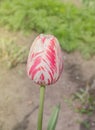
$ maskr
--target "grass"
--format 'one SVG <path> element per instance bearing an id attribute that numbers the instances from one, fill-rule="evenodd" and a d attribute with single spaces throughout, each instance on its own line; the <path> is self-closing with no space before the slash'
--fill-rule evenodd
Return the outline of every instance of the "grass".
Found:
<path id="1" fill-rule="evenodd" d="M 0 62 L 4 63 L 6 67 L 10 68 L 14 67 L 19 63 L 20 63 L 24 62 L 26 58 L 27 52 L 25 47 L 19 46 L 16 44 L 14 40 L 6 38 L 6 39 L 1 38 L 0 41 Z"/>
<path id="2" fill-rule="evenodd" d="M 90 116 L 94 114 L 95 112 L 95 93 L 93 94 L 89 92 L 91 91 L 95 91 L 90 88 L 89 87 L 89 90 L 87 86 L 86 89 L 83 89 L 81 88 L 70 97 L 72 98 L 64 98 L 64 100 L 68 105 L 70 108 L 76 112 L 81 114 L 82 116 L 84 114 Z"/>
<path id="3" fill-rule="evenodd" d="M 2 1 L 0 5 L 0 25 L 5 27 L 14 31 L 18 31 L 21 30 L 25 32 L 28 32 L 35 31 L 38 33 L 50 33 L 54 35 L 59 39 L 62 49 L 68 52 L 71 52 L 75 50 L 79 50 L 83 55 L 85 58 L 89 58 L 93 55 L 95 54 L 95 18 L 94 3 L 92 7 L 91 2 L 90 0 L 90 2 L 86 0 L 82 1 L 85 3 L 80 7 L 79 8 L 74 5 L 69 3 L 65 4 L 57 0 L 54 1 L 50 0 L 44 0 L 43 2 L 40 0 L 21 0 L 23 1 L 15 0 L 4 0 L 6 1 Z"/>
<path id="4" fill-rule="evenodd" d="M 86 89 L 82 89 L 82 88 L 77 92 L 74 94 L 74 100 L 77 100 L 79 102 L 80 106 L 80 107 L 77 108 L 76 111 L 82 114 L 93 115 L 91 114 L 95 113 L 95 93 L 94 96 L 91 92 L 90 94 L 91 88 L 90 86 L 87 86 Z"/>

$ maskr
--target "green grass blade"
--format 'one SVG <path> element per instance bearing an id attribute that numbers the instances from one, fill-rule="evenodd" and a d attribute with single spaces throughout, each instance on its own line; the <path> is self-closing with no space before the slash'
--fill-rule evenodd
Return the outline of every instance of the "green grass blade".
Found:
<path id="1" fill-rule="evenodd" d="M 47 130 L 55 130 L 58 119 L 60 109 L 60 105 L 57 105 L 54 109 L 52 114 L 51 115 L 50 120 L 49 118 L 48 126 Z"/>

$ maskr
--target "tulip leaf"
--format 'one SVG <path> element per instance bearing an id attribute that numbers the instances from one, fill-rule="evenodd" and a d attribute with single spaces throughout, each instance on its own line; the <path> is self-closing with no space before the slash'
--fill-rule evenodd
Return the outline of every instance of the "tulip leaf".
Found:
<path id="1" fill-rule="evenodd" d="M 54 109 L 52 113 L 48 123 L 48 127 L 47 130 L 55 130 L 55 129 L 58 119 L 60 109 L 60 105 L 57 105 Z"/>

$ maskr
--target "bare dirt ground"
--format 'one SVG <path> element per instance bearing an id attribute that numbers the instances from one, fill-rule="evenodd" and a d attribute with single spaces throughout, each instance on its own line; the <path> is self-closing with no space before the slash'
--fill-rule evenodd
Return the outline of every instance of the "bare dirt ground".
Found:
<path id="1" fill-rule="evenodd" d="M 64 99 L 70 99 L 73 93 L 74 94 L 81 87 L 86 87 L 88 81 L 90 84 L 95 86 L 95 56 L 94 56 L 89 60 L 88 61 L 83 59 L 79 52 L 75 52 L 70 54 L 63 52 L 64 71 L 63 72 L 61 76 L 61 77 L 57 83 L 51 86 L 47 86 L 46 90 L 45 101 L 44 115 L 43 126 L 43 130 L 46 130 L 48 120 L 53 108 L 56 104 L 61 103 L 61 108 L 58 122 L 56 130 L 88 130 L 88 129 L 84 127 L 82 122 L 86 121 L 87 119 L 90 123 L 90 130 L 95 130 L 95 115 L 89 116 L 84 115 L 86 116 L 81 115 L 78 113 L 66 103 Z M 5 69 L 1 64 L 0 69 L 0 130 L 36 130 L 37 119 L 39 98 L 39 86 L 35 84 L 31 81 L 28 78 L 26 72 L 26 64 L 21 64 L 16 67 L 10 70 Z M 37 34 L 31 34 L 31 36 L 27 37 L 23 37 L 21 33 L 10 33 L 2 29 L 0 31 L 0 37 L 14 37 L 17 39 L 17 43 L 22 45 L 23 46 L 27 46 L 29 47 L 33 40 L 36 35 Z M 92 90 L 95 91 L 95 89 Z"/>

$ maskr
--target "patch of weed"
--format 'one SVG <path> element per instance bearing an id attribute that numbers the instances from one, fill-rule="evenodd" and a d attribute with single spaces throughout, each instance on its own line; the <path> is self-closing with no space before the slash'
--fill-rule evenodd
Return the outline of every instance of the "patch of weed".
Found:
<path id="1" fill-rule="evenodd" d="M 87 87 L 86 87 L 85 91 L 84 89 L 80 89 L 79 91 L 74 94 L 74 100 L 77 100 L 79 102 L 80 106 L 80 107 L 77 108 L 76 111 L 82 114 L 84 114 L 91 115 L 94 111 L 95 113 L 95 98 L 94 100 L 95 96 L 95 95 L 90 94 L 89 92 L 91 88 Z"/>
<path id="2" fill-rule="evenodd" d="M 25 47 L 19 46 L 16 44 L 14 40 L 8 39 L 2 39 L 4 38 L 0 39 L 0 62 L 1 62 L 5 65 L 3 66 L 8 66 L 6 67 L 11 68 L 15 66 L 19 63 L 20 63 L 24 62 L 27 55 L 27 50 L 26 52 L 27 49 Z"/>
<path id="3" fill-rule="evenodd" d="M 64 97 L 64 102 L 66 102 L 70 108 L 76 112 L 80 113 L 81 114 L 85 114 L 89 116 L 91 116 L 94 112 L 95 114 L 95 94 L 92 94 L 91 91 L 93 91 L 92 88 L 88 87 L 85 88 L 87 89 L 84 89 L 80 88 L 79 91 L 78 91 L 73 94 L 72 94 L 71 98 L 68 98 L 68 99 Z"/>

